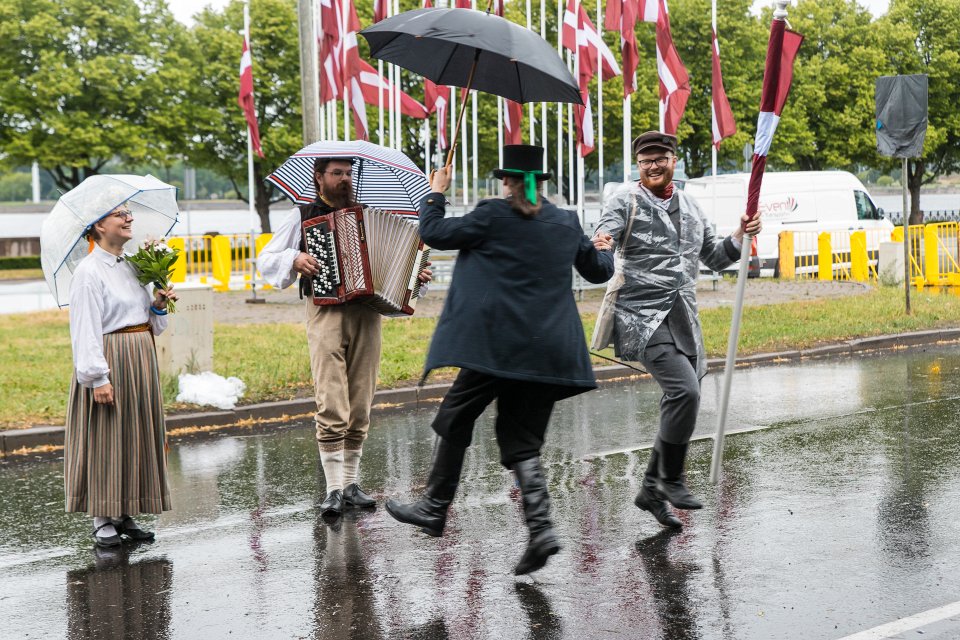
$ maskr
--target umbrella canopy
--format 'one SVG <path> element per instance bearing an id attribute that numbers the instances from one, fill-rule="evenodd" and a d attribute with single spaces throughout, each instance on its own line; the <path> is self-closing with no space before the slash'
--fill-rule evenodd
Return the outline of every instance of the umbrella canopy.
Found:
<path id="1" fill-rule="evenodd" d="M 364 141 L 322 141 L 309 145 L 297 152 L 266 178 L 296 204 L 310 204 L 317 196 L 313 178 L 315 159 L 320 158 L 350 159 L 354 165 L 353 183 L 355 200 L 368 206 L 416 216 L 420 201 L 430 190 L 429 184 L 423 172 L 407 157 L 401 152 Z"/>
<path id="2" fill-rule="evenodd" d="M 83 236 L 92 225 L 125 202 L 135 217 L 132 226 L 133 236 L 124 246 L 124 251 L 132 254 L 148 238 L 160 238 L 166 235 L 178 221 L 177 188 L 163 182 L 152 176 L 120 175 L 96 175 L 88 178 L 75 188 L 61 196 L 48 216 L 44 219 L 41 230 L 41 263 L 47 283 L 58 305 L 62 307 L 68 304 L 72 275 L 80 261 L 89 253 L 90 245 Z"/>
<path id="3" fill-rule="evenodd" d="M 384 20 L 359 32 L 370 44 L 371 56 L 400 66 L 427 78 L 439 85 L 467 87 L 500 96 L 518 102 L 564 102 L 582 104 L 578 85 L 555 49 L 536 33 L 498 16 L 467 9 L 426 8 L 405 12 Z"/>

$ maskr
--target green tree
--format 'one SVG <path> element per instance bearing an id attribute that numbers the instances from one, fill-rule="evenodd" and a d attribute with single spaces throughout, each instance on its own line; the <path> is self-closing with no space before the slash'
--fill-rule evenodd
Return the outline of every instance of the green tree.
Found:
<path id="1" fill-rule="evenodd" d="M 908 186 L 911 196 L 910 224 L 923 224 L 923 214 L 920 208 L 920 192 L 922 185 L 931 183 L 939 176 L 960 170 L 960 49 L 960 0 L 892 0 L 889 11 L 882 21 L 888 39 L 885 43 L 892 74 L 911 74 L 920 73 L 928 75 L 928 125 L 922 157 L 908 160 Z"/>
<path id="2" fill-rule="evenodd" d="M 186 91 L 191 119 L 189 137 L 185 140 L 183 152 L 192 166 L 209 169 L 228 177 L 241 197 L 247 200 L 247 125 L 237 101 L 239 86 L 238 68 L 242 48 L 243 2 L 234 0 L 220 12 L 207 8 L 196 16 L 196 24 L 191 30 L 191 46 L 193 53 L 193 75 Z M 264 232 L 270 232 L 269 205 L 283 198 L 264 178 L 291 155 L 302 147 L 301 104 L 296 0 L 252 0 L 250 10 L 255 103 L 264 158 L 254 157 L 255 206 Z"/>
<path id="3" fill-rule="evenodd" d="M 64 191 L 75 186 L 87 176 L 95 174 L 114 157 L 130 162 L 168 163 L 179 151 L 176 141 L 182 138 L 185 119 L 179 108 L 182 103 L 182 88 L 188 63 L 180 48 L 185 28 L 174 19 L 162 0 L 99 0 L 0 0 L 0 149 L 8 166 L 27 165 L 36 160 Z"/>

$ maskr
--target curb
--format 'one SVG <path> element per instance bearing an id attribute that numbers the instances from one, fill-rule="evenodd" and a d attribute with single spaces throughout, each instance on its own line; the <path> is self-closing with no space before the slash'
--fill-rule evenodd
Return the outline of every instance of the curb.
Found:
<path id="1" fill-rule="evenodd" d="M 851 340 L 809 349 L 757 354 L 738 358 L 735 363 L 737 367 L 779 364 L 810 359 L 845 357 L 873 352 L 926 346 L 960 340 L 960 328 L 887 335 Z M 255 425 L 288 420 L 295 416 L 308 416 L 315 411 L 315 403 L 312 397 L 291 400 L 245 405 L 232 410 L 176 414 L 166 418 L 167 432 L 183 429 L 200 428 L 197 434 L 173 434 L 174 439 L 209 433 L 247 429 Z M 434 404 L 441 399 L 452 383 L 425 385 L 418 393 L 415 387 L 380 390 L 375 393 L 371 416 L 379 416 L 414 408 L 421 402 Z M 40 426 L 31 428 L 0 431 L 0 458 L 39 447 L 63 447 L 65 427 L 60 426 Z M 620 365 L 596 367 L 594 371 L 599 386 L 609 386 L 648 375 Z M 707 366 L 709 372 L 723 371 L 725 361 L 723 358 L 708 359 Z"/>

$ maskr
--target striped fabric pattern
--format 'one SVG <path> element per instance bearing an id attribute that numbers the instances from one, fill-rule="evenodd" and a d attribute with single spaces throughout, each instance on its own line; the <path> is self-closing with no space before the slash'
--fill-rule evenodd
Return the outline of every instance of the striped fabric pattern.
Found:
<path id="1" fill-rule="evenodd" d="M 309 145 L 291 157 L 266 178 L 296 204 L 308 204 L 316 200 L 316 192 L 313 181 L 313 166 L 317 157 L 352 159 L 354 166 L 354 178 L 355 200 L 368 206 L 392 211 L 410 216 L 416 216 L 420 201 L 430 190 L 429 184 L 423 172 L 408 158 L 398 151 L 361 141 L 335 142 L 324 141 Z"/>
<path id="2" fill-rule="evenodd" d="M 67 512 L 85 512 L 94 517 L 115 517 L 165 511 L 171 508 L 167 476 L 165 446 L 165 429 L 160 382 L 153 338 L 150 332 L 108 334 L 104 336 L 104 355 L 111 370 L 110 378 L 114 391 L 115 404 L 111 406 L 94 403 L 93 390 L 82 387 L 74 376 L 68 408 L 64 457 L 64 477 Z"/>

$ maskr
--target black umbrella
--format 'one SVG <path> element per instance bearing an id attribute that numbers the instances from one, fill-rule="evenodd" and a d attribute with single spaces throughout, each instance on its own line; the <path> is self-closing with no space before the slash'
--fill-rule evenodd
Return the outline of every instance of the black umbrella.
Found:
<path id="1" fill-rule="evenodd" d="M 371 56 L 397 65 L 427 78 L 439 85 L 449 85 L 479 90 L 519 102 L 564 102 L 582 104 L 578 85 L 555 49 L 536 33 L 498 16 L 469 9 L 426 8 L 401 13 L 360 31 L 371 47 Z M 461 104 L 447 165 L 451 164 L 466 101 L 464 97 Z"/>

